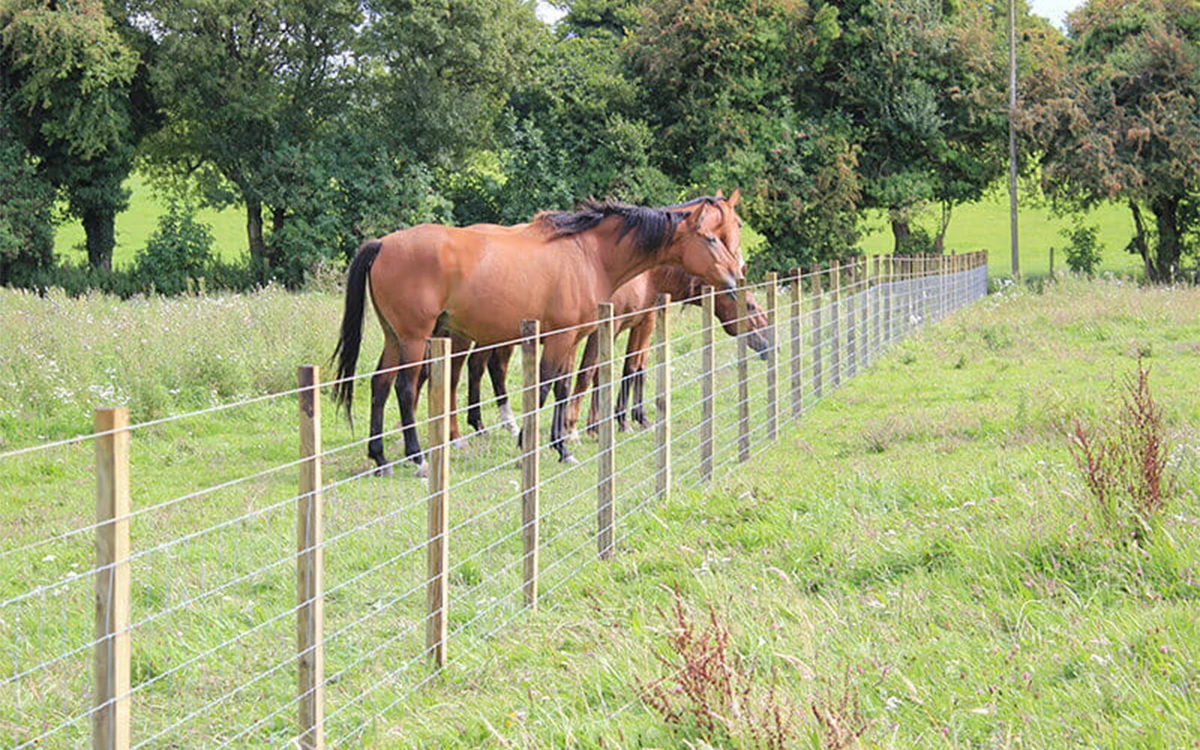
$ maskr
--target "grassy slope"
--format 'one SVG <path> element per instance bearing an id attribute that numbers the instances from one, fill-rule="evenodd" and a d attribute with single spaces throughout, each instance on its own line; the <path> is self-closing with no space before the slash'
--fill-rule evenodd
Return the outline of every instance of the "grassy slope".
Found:
<path id="1" fill-rule="evenodd" d="M 898 350 L 788 429 L 781 442 L 712 492 L 690 492 L 636 520 L 630 542 L 612 563 L 596 566 L 574 587 L 577 599 L 521 623 L 484 653 L 478 671 L 453 670 L 388 728 L 389 747 L 679 747 L 697 735 L 668 729 L 637 702 L 637 685 L 659 674 L 654 655 L 664 653 L 671 588 L 679 588 L 692 608 L 715 603 L 734 633 L 734 648 L 753 664 L 761 683 L 774 676 L 801 718 L 802 732 L 816 747 L 818 731 L 807 707 L 827 690 L 840 696 L 848 680 L 860 697 L 871 747 L 1185 747 L 1194 742 L 1200 682 L 1200 534 L 1200 402 L 1200 292 L 1141 291 L 1127 285 L 1069 283 L 1041 297 L 1020 293 L 991 298 Z M 1117 550 L 1095 528 L 1063 436 L 1071 417 L 1102 421 L 1110 411 L 1138 350 L 1148 354 L 1154 392 L 1166 409 L 1181 485 L 1159 543 L 1142 553 Z"/>
<path id="2" fill-rule="evenodd" d="M 959 208 L 955 213 L 947 235 L 947 247 L 961 252 L 990 249 L 990 267 L 992 275 L 1006 275 L 1010 270 L 1008 201 L 1006 195 L 996 192 L 978 203 Z M 1027 206 L 1021 209 L 1020 231 L 1022 274 L 1037 276 L 1049 273 L 1049 247 L 1057 246 L 1056 266 L 1063 270 L 1066 264 L 1060 251 L 1066 242 L 1059 234 L 1060 229 L 1071 225 L 1073 220 L 1053 217 L 1046 208 Z M 136 174 L 128 181 L 133 193 L 130 209 L 118 216 L 114 263 L 118 268 L 129 264 L 156 228 L 157 217 L 165 210 L 165 204 L 156 198 L 143 178 Z M 1098 224 L 1105 250 L 1099 270 L 1119 274 L 1136 274 L 1141 270 L 1138 258 L 1123 251 L 1132 233 L 1132 223 L 1127 210 L 1117 206 L 1106 206 L 1085 217 L 1084 222 Z M 212 227 L 217 255 L 228 261 L 246 255 L 245 218 L 241 208 L 234 207 L 219 212 L 210 209 L 199 212 L 199 219 Z M 56 251 L 64 258 L 77 262 L 87 260 L 83 249 L 84 233 L 77 221 L 59 226 L 56 238 Z M 868 232 L 861 244 L 865 252 L 871 254 L 890 253 L 892 245 L 891 232 L 883 218 L 876 216 L 866 220 Z"/>
<path id="3" fill-rule="evenodd" d="M 412 670 L 393 686 L 380 677 L 419 649 L 414 642 L 370 652 L 420 611 L 421 593 L 373 618 L 379 605 L 420 575 L 419 559 L 379 570 L 329 600 L 330 629 L 354 626 L 328 651 L 332 672 L 367 654 L 368 662 L 331 686 L 331 712 L 368 688 L 384 685 L 367 706 L 336 717 L 338 731 L 396 699 L 401 701 L 366 736 L 370 747 L 671 747 L 696 737 L 670 728 L 639 705 L 637 684 L 658 675 L 653 656 L 664 653 L 668 588 L 678 587 L 691 607 L 715 602 L 762 682 L 772 672 L 803 718 L 814 695 L 854 685 L 872 727 L 866 741 L 881 747 L 1183 746 L 1192 740 L 1200 662 L 1197 599 L 1200 361 L 1200 293 L 1068 282 L 1042 296 L 1012 289 L 950 319 L 847 384 L 732 479 L 709 492 L 680 492 L 670 505 L 635 515 L 615 560 L 591 567 L 548 598 L 543 613 L 518 619 L 491 641 L 463 624 L 512 581 L 492 581 L 487 557 L 455 569 L 452 654 L 457 660 L 446 674 L 406 699 Z M 124 398 L 146 417 L 291 384 L 294 362 L 325 360 L 340 300 L 324 295 L 288 295 L 276 290 L 262 295 L 132 302 L 4 295 L 5 340 L 21 345 L 4 375 L 10 397 L 0 410 L 11 447 L 86 426 L 90 401 Z M 135 617 L 211 589 L 226 578 L 280 560 L 280 564 L 139 632 L 135 666 L 140 683 L 290 607 L 290 519 L 285 501 L 296 485 L 293 469 L 146 516 L 134 530 L 138 549 L 263 508 L 262 514 L 141 563 Z M 1165 405 L 1185 482 L 1160 544 L 1139 557 L 1116 551 L 1094 532 L 1062 436 L 1068 418 L 1104 416 L 1137 352 L 1148 353 L 1157 395 Z M 140 433 L 134 453 L 138 508 L 291 460 L 294 403 L 287 399 Z M 396 483 L 355 482 L 331 497 L 329 538 L 357 523 L 385 521 L 334 544 L 328 555 L 331 587 L 419 538 L 421 486 L 404 471 Z M 85 523 L 90 491 L 89 446 L 17 462 L 18 474 L 4 481 L 4 549 Z M 140 738 L 285 657 L 292 638 L 287 617 L 230 652 L 154 684 L 137 715 Z M 284 706 L 257 738 L 283 745 L 289 730 L 291 674 L 284 670 L 185 730 L 179 741 L 203 745 Z M 37 550 L 26 562 L 3 561 L 4 597 L 88 563 L 91 547 L 84 538 Z M 90 588 L 86 579 L 65 593 L 30 646 L 49 656 L 59 620 L 86 639 Z M 514 471 L 504 470 L 491 485 L 456 489 L 456 513 L 469 514 L 471 498 L 511 498 Z M 63 690 L 87 697 L 69 660 L 40 709 L 53 721 Z M 328 460 L 327 479 L 340 479 L 363 467 L 361 445 Z M 694 366 L 694 310 L 677 325 L 677 356 Z M 455 530 L 456 555 L 487 542 L 487 528 Z M 0 629 L 45 618 L 45 599 L 17 611 Z M 341 421 L 326 417 L 327 447 L 354 439 Z M 546 508 L 580 489 L 561 480 L 542 491 Z M 376 327 L 369 324 L 363 370 L 378 350 Z M 584 487 L 571 512 L 587 513 L 594 500 Z M 679 374 L 676 409 L 694 402 Z M 457 456 L 456 471 L 467 471 L 484 456 Z M 561 542 L 543 551 L 545 566 L 563 555 Z M 482 444 L 511 457 L 508 438 Z M 562 568 L 547 576 L 546 589 L 563 582 Z M 387 515 L 412 502 L 402 524 Z M 515 515 L 507 512 L 501 530 L 512 534 Z"/>

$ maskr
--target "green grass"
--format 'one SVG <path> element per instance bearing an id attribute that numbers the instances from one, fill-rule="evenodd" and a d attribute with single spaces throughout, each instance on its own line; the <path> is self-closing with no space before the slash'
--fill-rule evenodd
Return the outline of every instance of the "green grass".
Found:
<path id="1" fill-rule="evenodd" d="M 1056 217 L 1045 207 L 1024 201 L 1020 206 L 1018 232 L 1021 275 L 1037 277 L 1049 275 L 1050 266 L 1050 248 L 1055 247 L 1055 271 L 1067 271 L 1063 250 L 1068 241 L 1058 232 L 1079 222 L 1099 225 L 1099 240 L 1105 248 L 1097 272 L 1139 277 L 1142 272 L 1140 257 L 1123 251 L 1133 234 L 1132 218 L 1127 208 L 1109 203 L 1077 219 Z M 994 191 L 982 201 L 956 208 L 946 235 L 946 249 L 961 252 L 987 250 L 989 254 L 989 272 L 995 276 L 1011 275 L 1010 215 L 1007 192 Z M 893 236 L 885 216 L 875 215 L 866 222 L 868 233 L 860 244 L 868 254 L 890 254 L 893 247 Z M 932 232 L 936 219 L 931 214 L 920 223 Z"/>
<path id="2" fill-rule="evenodd" d="M 135 173 L 125 182 L 132 194 L 129 208 L 116 217 L 116 244 L 113 255 L 113 268 L 127 268 L 157 228 L 158 217 L 167 211 L 167 202 L 158 196 L 143 176 Z M 227 262 L 248 257 L 245 212 L 237 206 L 222 210 L 204 209 L 197 212 L 197 220 L 211 227 L 214 239 L 213 255 Z M 55 253 L 61 259 L 77 264 L 86 264 L 87 258 L 85 243 L 86 238 L 82 225 L 76 220 L 71 220 L 57 227 L 55 238 Z"/>
<path id="3" fill-rule="evenodd" d="M 955 212 L 946 237 L 946 249 L 964 252 L 985 249 L 989 251 L 989 269 L 994 276 L 1008 275 L 1011 270 L 1008 200 L 1007 193 L 997 190 L 980 202 L 960 207 Z M 1066 270 L 1062 249 L 1067 242 L 1058 231 L 1073 225 L 1073 219 L 1054 217 L 1047 208 L 1023 202 L 1020 215 L 1019 232 L 1022 275 L 1048 276 L 1050 247 L 1057 247 L 1056 270 Z M 126 184 L 133 190 L 130 208 L 117 217 L 117 246 L 114 252 L 114 267 L 127 267 L 157 227 L 157 217 L 165 211 L 166 203 L 155 196 L 146 179 L 135 173 Z M 1123 251 L 1134 231 L 1128 209 L 1117 205 L 1106 205 L 1085 216 L 1082 221 L 1100 226 L 1099 238 L 1106 248 L 1097 271 L 1137 277 L 1141 272 L 1140 258 Z M 216 256 L 229 262 L 247 256 L 244 211 L 236 206 L 218 212 L 208 209 L 198 212 L 199 219 L 213 228 Z M 59 226 L 56 237 L 56 253 L 76 263 L 85 263 L 84 232 L 78 222 L 73 221 Z M 882 215 L 868 217 L 865 225 L 867 232 L 860 245 L 867 254 L 890 254 L 893 242 L 890 228 Z M 744 239 L 747 254 L 752 254 L 762 239 L 751 227 Z M 932 217 L 926 217 L 926 223 L 932 230 Z"/>
<path id="4" fill-rule="evenodd" d="M 420 660 L 423 552 L 397 558 L 423 538 L 423 488 L 406 468 L 392 481 L 349 479 L 364 467 L 362 387 L 355 434 L 325 407 L 326 481 L 346 482 L 326 493 L 327 624 L 329 674 L 353 667 L 328 688 L 331 739 L 367 724 L 345 747 L 700 747 L 696 728 L 671 725 L 641 704 L 639 686 L 661 675 L 673 588 L 696 613 L 714 604 L 760 691 L 774 679 L 781 700 L 796 708 L 800 747 L 821 746 L 809 704 L 834 705 L 847 690 L 859 695 L 868 747 L 1184 747 L 1193 741 L 1199 682 L 1200 418 L 1200 292 L 1069 280 L 1038 293 L 1011 287 L 915 336 L 819 403 L 806 394 L 807 413 L 771 446 L 764 436 L 761 362 L 752 363 L 754 459 L 710 488 L 694 487 L 698 312 L 675 313 L 675 467 L 680 486 L 669 505 L 649 502 L 649 434 L 626 435 L 617 459 L 620 544 L 612 561 L 579 567 L 594 555 L 592 469 L 567 473 L 544 454 L 543 607 L 529 615 L 512 596 L 519 573 L 517 470 L 507 435 L 479 435 L 451 461 L 456 478 L 496 469 L 452 490 L 451 666 L 433 679 Z M 134 620 L 179 607 L 134 631 L 135 743 L 234 689 L 245 690 L 151 744 L 283 747 L 292 727 L 292 578 L 294 466 L 178 503 L 168 502 L 193 490 L 276 467 L 295 456 L 295 402 L 287 398 L 146 429 L 133 438 L 135 508 L 134 550 L 188 537 L 134 563 Z M 84 396 L 89 379 L 126 396 L 137 418 L 291 384 L 298 363 L 325 360 L 337 322 L 337 296 L 270 292 L 262 295 L 117 303 L 100 298 L 38 300 L 2 291 L 4 338 L 20 345 L 0 366 L 0 382 L 20 386 L 0 403 L 7 449 L 88 426 L 90 406 L 110 392 Z M 0 461 L 0 602 L 43 582 L 45 594 L 0 610 L 1 675 L 87 639 L 91 624 L 90 579 L 63 579 L 88 568 L 93 553 L 88 534 L 17 552 L 29 543 L 87 524 L 91 508 L 91 447 L 86 445 Z M 1064 440 L 1070 418 L 1107 419 L 1139 354 L 1149 366 L 1155 395 L 1165 408 L 1180 485 L 1156 543 L 1138 552 L 1114 545 L 1095 524 Z M 0 685 L 0 736 L 17 736 L 87 705 L 86 651 L 22 682 Z M 719 401 L 719 462 L 734 467 L 733 397 Z M 363 371 L 378 353 L 378 333 L 369 321 Z M 82 730 L 46 743 L 51 748 L 83 745 Z M 729 362 L 733 342 L 720 334 L 717 362 Z M 730 394 L 732 372 L 725 369 L 719 385 Z M 586 441 L 577 452 L 588 461 L 596 448 Z"/>

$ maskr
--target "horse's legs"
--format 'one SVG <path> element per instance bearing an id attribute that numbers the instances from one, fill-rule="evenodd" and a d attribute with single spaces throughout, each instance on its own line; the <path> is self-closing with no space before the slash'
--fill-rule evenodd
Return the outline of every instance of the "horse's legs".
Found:
<path id="1" fill-rule="evenodd" d="M 570 391 L 570 375 L 577 337 L 568 335 L 549 337 L 544 344 L 542 372 L 552 383 L 556 399 L 551 430 L 551 446 L 559 452 L 561 462 L 572 464 L 579 462 L 571 453 L 565 439 L 565 421 L 567 402 Z M 546 393 L 546 382 L 544 378 L 542 393 Z"/>
<path id="2" fill-rule="evenodd" d="M 452 350 L 450 368 L 450 439 L 457 448 L 462 446 L 461 435 L 458 422 L 457 397 L 457 389 L 463 364 L 467 357 L 466 353 L 471 347 L 471 340 L 457 335 L 451 335 L 451 346 Z"/>
<path id="3" fill-rule="evenodd" d="M 649 356 L 649 346 L 654 327 L 654 318 L 651 314 L 631 331 L 625 364 L 625 377 L 629 379 L 633 391 L 632 395 L 631 418 L 639 425 L 645 428 L 649 424 L 645 414 L 643 397 L 646 367 Z M 623 383 L 623 394 L 626 389 Z"/>
<path id="4" fill-rule="evenodd" d="M 400 363 L 400 347 L 393 337 L 385 334 L 385 345 L 375 372 L 371 381 L 371 403 L 368 456 L 376 462 L 376 474 L 380 476 L 390 476 L 393 472 L 385 457 L 384 442 L 382 435 L 385 406 L 393 383 L 398 375 L 395 368 Z M 399 387 L 396 394 L 400 396 Z"/>
<path id="5" fill-rule="evenodd" d="M 501 423 L 513 436 L 517 435 L 520 429 L 514 417 L 507 393 L 507 375 L 514 347 L 510 344 L 493 349 L 491 356 L 487 360 L 487 366 L 494 393 L 497 401 Z"/>
<path id="6" fill-rule="evenodd" d="M 484 426 L 482 419 L 480 404 L 481 399 L 480 388 L 484 367 L 488 360 L 494 353 L 489 350 L 478 350 L 471 353 L 468 360 L 468 424 L 477 431 L 481 431 Z"/>
<path id="7" fill-rule="evenodd" d="M 573 441 L 578 440 L 577 425 L 583 398 L 591 384 L 596 372 L 596 361 L 598 354 L 598 338 L 594 332 L 587 339 L 573 390 L 567 410 L 565 427 L 568 433 L 568 439 Z M 593 398 L 593 409 L 595 403 Z"/>

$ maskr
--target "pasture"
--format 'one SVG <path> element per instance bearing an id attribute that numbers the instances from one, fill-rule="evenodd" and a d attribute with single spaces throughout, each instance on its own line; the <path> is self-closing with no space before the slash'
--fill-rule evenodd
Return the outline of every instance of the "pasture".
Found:
<path id="1" fill-rule="evenodd" d="M 326 411 L 327 477 L 342 483 L 330 493 L 330 603 L 332 736 L 372 747 L 664 747 L 704 740 L 697 726 L 667 722 L 639 701 L 643 686 L 664 673 L 673 589 L 699 621 L 713 604 L 758 692 L 771 683 L 797 723 L 796 746 L 830 745 L 809 707 L 814 703 L 865 720 L 864 745 L 883 747 L 1183 746 L 1193 740 L 1200 639 L 1196 624 L 1200 451 L 1200 293 L 1066 280 L 1040 294 L 1009 287 L 901 344 L 808 410 L 772 447 L 755 421 L 756 457 L 713 487 L 679 491 L 668 505 L 649 505 L 638 473 L 625 477 L 618 552 L 611 562 L 581 565 L 591 547 L 585 535 L 572 535 L 593 501 L 589 484 L 543 457 L 544 499 L 562 513 L 548 521 L 548 596 L 538 614 L 522 613 L 509 596 L 516 516 L 488 520 L 500 545 L 465 525 L 454 581 L 451 664 L 436 676 L 423 666 L 413 630 L 420 611 L 419 560 L 387 558 L 416 544 L 423 521 L 421 484 L 404 468 L 392 483 L 365 477 L 363 437 Z M 294 399 L 273 399 L 145 429 L 134 438 L 135 507 L 150 509 L 133 524 L 139 546 L 191 536 L 137 562 L 134 609 L 158 615 L 134 636 L 156 646 L 135 650 L 137 740 L 181 746 L 286 746 L 294 712 L 292 672 L 272 668 L 291 646 L 291 527 L 283 506 L 295 487 Z M 1 293 L 3 335 L 14 353 L 0 362 L 0 451 L 85 431 L 97 401 L 129 404 L 137 421 L 293 387 L 295 365 L 327 359 L 339 312 L 339 297 L 268 290 L 257 295 L 120 302 Z M 88 581 L 70 578 L 90 564 L 90 539 L 70 537 L 24 554 L 46 536 L 83 525 L 91 511 L 90 447 L 66 446 L 50 454 L 5 461 L 0 599 L 8 600 L 34 578 L 63 581 L 6 612 L 0 631 L 33 634 L 1 645 L 15 666 L 80 630 L 70 613 L 90 607 Z M 1116 544 L 1099 528 L 1066 446 L 1071 418 L 1108 420 L 1138 356 L 1149 366 L 1156 397 L 1164 405 L 1178 487 L 1154 544 L 1141 549 Z M 76 667 L 86 653 L 48 667 L 38 695 L 17 690 L 0 719 L 0 734 L 18 737 L 73 710 L 88 690 Z M 513 455 L 508 435 L 489 431 L 451 461 L 464 477 Z M 487 494 L 510 510 L 518 471 L 509 465 L 454 493 Z M 695 368 L 699 311 L 676 311 L 676 361 Z M 734 406 L 726 367 L 719 410 L 721 463 L 732 466 Z M 618 468 L 648 463 L 650 435 L 634 434 L 619 445 Z M 754 727 L 734 716 L 716 743 L 754 748 Z M 696 401 L 694 376 L 675 378 L 677 411 Z M 694 476 L 695 450 L 678 450 L 676 476 Z M 363 370 L 379 350 L 378 329 L 368 321 Z M 248 480 L 193 498 L 188 492 L 250 476 Z M 215 669 L 199 657 L 216 650 L 230 663 Z M 729 362 L 733 342 L 719 333 L 720 361 Z M 753 399 L 762 396 L 762 368 L 754 370 Z M 596 449 L 587 442 L 578 453 L 588 464 Z"/>
<path id="2" fill-rule="evenodd" d="M 1120 275 L 1141 273 L 1140 258 L 1123 251 L 1134 231 L 1128 209 L 1118 205 L 1107 205 L 1081 217 L 1055 217 L 1048 208 L 1022 195 L 1020 231 L 1022 273 L 1028 277 L 1048 275 L 1050 247 L 1057 247 L 1056 270 L 1066 270 L 1062 251 L 1067 242 L 1058 232 L 1079 222 L 1097 225 L 1104 250 L 1099 270 Z M 990 272 L 999 277 L 1010 272 L 1008 197 L 999 186 L 982 200 L 956 209 L 947 234 L 946 247 L 961 252 L 990 248 Z M 144 178 L 135 173 L 126 184 L 133 192 L 130 209 L 117 217 L 117 246 L 114 253 L 114 267 L 128 267 L 155 229 L 158 216 L 165 212 L 166 205 Z M 245 214 L 239 206 L 219 211 L 208 209 L 199 212 L 198 219 L 213 228 L 215 256 L 227 262 L 246 257 Z M 867 254 L 884 254 L 892 251 L 892 235 L 884 216 L 871 212 L 864 222 L 865 235 L 859 245 Z M 56 254 L 75 263 L 86 263 L 83 229 L 76 221 L 60 225 L 56 235 Z M 747 253 L 752 255 L 761 238 L 750 226 L 745 241 Z M 932 230 L 933 212 L 917 223 Z"/>

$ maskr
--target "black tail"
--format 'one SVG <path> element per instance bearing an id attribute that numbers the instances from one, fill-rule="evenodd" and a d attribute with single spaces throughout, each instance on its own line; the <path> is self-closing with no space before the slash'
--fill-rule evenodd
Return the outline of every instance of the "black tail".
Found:
<path id="1" fill-rule="evenodd" d="M 370 269 L 381 248 L 380 240 L 371 240 L 362 244 L 348 271 L 345 301 L 340 336 L 331 359 L 337 359 L 337 383 L 332 387 L 335 405 L 344 410 L 348 421 L 352 422 L 351 410 L 354 386 L 352 378 L 355 374 L 362 341 L 362 331 L 367 281 Z"/>

